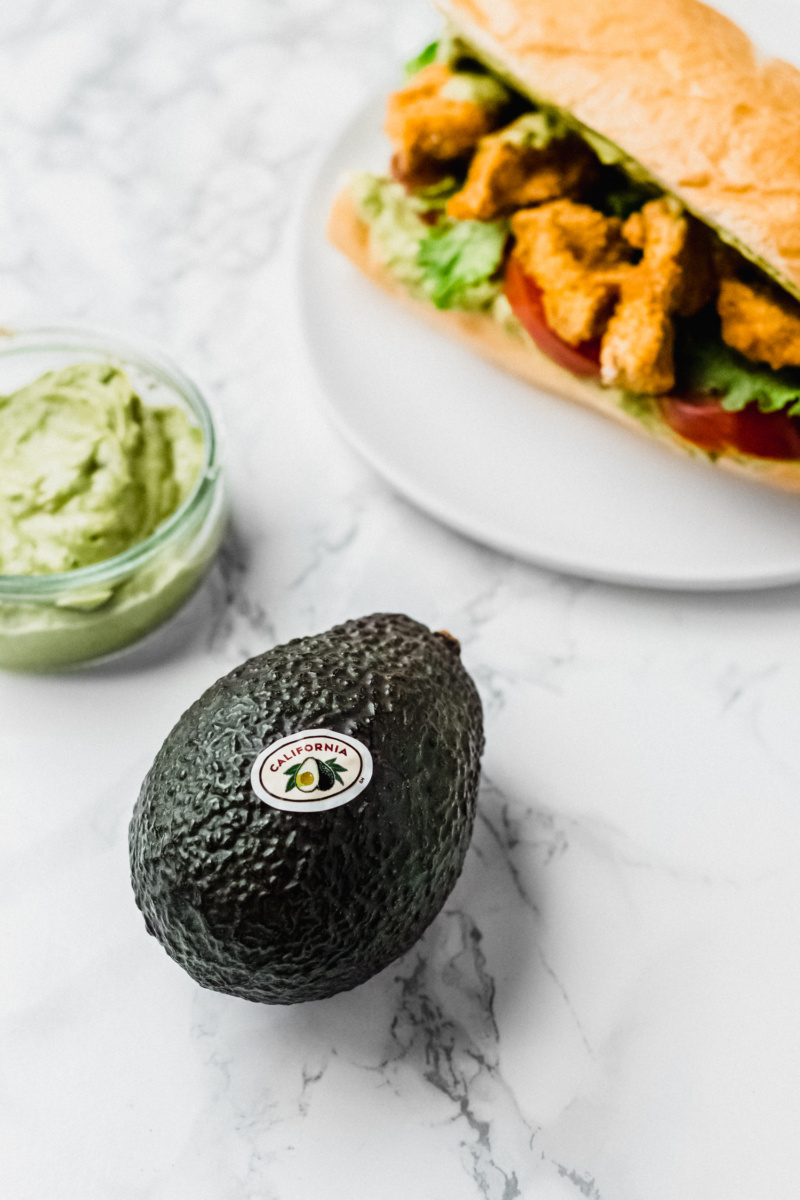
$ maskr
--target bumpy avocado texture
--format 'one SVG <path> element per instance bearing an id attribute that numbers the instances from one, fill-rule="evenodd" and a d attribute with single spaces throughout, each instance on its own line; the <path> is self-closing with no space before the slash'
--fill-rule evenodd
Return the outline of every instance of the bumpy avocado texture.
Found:
<path id="1" fill-rule="evenodd" d="M 474 684 L 461 664 L 458 642 L 402 615 L 379 614 L 348 622 L 319 635 L 294 640 L 248 661 L 214 684 L 182 717 L 167 738 L 143 784 L 129 829 L 133 889 L 148 930 L 200 985 L 256 1001 L 285 1004 L 321 998 L 356 986 L 386 966 L 413 944 L 441 909 L 461 870 L 473 824 L 483 739 L 481 706 Z M 250 772 L 258 753 L 278 739 L 307 729 L 327 729 L 356 738 L 369 748 L 375 766 L 370 784 L 352 800 L 328 811 L 284 812 L 262 802 L 251 789 Z"/>

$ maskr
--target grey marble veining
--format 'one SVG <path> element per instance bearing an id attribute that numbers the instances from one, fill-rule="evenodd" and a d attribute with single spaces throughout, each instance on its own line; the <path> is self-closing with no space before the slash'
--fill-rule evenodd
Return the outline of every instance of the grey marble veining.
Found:
<path id="1" fill-rule="evenodd" d="M 319 154 L 344 121 L 436 27 L 422 0 L 142 0 L 133 6 L 89 0 L 22 0 L 0 14 L 0 322 L 76 316 L 159 338 L 208 391 L 224 425 L 235 522 L 207 585 L 169 627 L 118 661 L 61 677 L 0 679 L 1 1193 L 10 1200 L 304 1200 L 308 1197 L 449 1200 L 718 1200 L 794 1195 L 798 1176 L 800 929 L 800 590 L 727 597 L 645 593 L 566 579 L 521 564 L 449 532 L 399 499 L 334 438 L 320 415 L 294 302 L 294 233 Z M 478 822 L 464 873 L 442 914 L 408 955 L 353 993 L 289 1009 L 260 1007 L 197 989 L 146 935 L 128 884 L 126 828 L 138 786 L 165 734 L 201 690 L 243 658 L 289 638 L 377 609 L 400 610 L 457 634 L 485 704 L 488 740 Z"/>

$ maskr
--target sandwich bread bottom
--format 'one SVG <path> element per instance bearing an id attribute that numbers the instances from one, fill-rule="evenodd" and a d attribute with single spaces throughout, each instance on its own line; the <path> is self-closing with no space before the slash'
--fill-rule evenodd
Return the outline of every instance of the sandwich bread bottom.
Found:
<path id="1" fill-rule="evenodd" d="M 451 337 L 455 337 L 486 359 L 541 389 L 577 402 L 650 439 L 654 439 L 679 452 L 747 479 L 789 492 L 800 493 L 800 461 L 780 461 L 756 458 L 732 452 L 712 456 L 679 436 L 659 416 L 656 408 L 642 419 L 625 407 L 623 394 L 617 389 L 576 377 L 544 355 L 525 332 L 510 333 L 489 314 L 455 310 L 439 310 L 431 303 L 413 296 L 402 283 L 396 280 L 373 251 L 369 226 L 360 217 L 353 197 L 346 187 L 337 197 L 332 207 L 327 230 L 329 239 L 362 273 L 401 303 L 407 309 Z"/>

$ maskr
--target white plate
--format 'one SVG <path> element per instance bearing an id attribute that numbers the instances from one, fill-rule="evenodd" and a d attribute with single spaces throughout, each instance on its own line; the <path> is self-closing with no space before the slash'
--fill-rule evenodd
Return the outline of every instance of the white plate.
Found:
<path id="1" fill-rule="evenodd" d="M 300 247 L 300 290 L 309 347 L 327 398 L 330 417 L 349 442 L 399 492 L 448 525 L 495 548 L 568 573 L 615 582 L 662 588 L 724 589 L 765 587 L 800 581 L 800 499 L 773 493 L 670 453 L 569 402 L 539 391 L 488 365 L 406 313 L 366 281 L 326 241 L 324 232 L 328 208 L 345 172 L 361 168 L 385 169 L 390 149 L 381 132 L 383 96 L 363 110 L 335 144 L 318 172 L 306 208 Z"/>

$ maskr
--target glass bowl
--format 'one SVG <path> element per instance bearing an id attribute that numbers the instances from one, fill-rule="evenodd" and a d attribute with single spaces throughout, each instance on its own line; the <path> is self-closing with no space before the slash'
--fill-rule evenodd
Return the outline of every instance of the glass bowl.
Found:
<path id="1" fill-rule="evenodd" d="M 200 584 L 220 544 L 226 524 L 227 506 L 216 431 L 208 406 L 199 390 L 161 350 L 142 346 L 110 332 L 78 325 L 0 331 L 0 395 L 7 395 L 47 372 L 81 362 L 102 361 L 124 368 L 144 403 L 181 408 L 203 433 L 204 459 L 193 489 L 179 508 L 148 537 L 122 553 L 91 565 L 60 574 L 0 575 L 0 667 L 20 671 L 51 671 L 105 657 L 144 637 L 174 613 Z"/>

